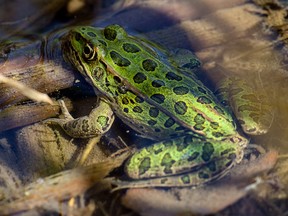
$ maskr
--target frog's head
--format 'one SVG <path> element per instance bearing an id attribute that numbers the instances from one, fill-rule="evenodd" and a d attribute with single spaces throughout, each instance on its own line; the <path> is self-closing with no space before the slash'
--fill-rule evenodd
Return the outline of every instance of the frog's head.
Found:
<path id="1" fill-rule="evenodd" d="M 104 29 L 96 28 L 88 26 L 84 26 L 76 27 L 69 31 L 63 38 L 62 48 L 65 60 L 70 62 L 94 87 L 101 91 L 101 89 L 106 82 L 107 74 L 107 65 L 105 61 L 107 54 L 107 44 L 113 43 L 117 43 L 117 40 L 126 37 L 127 34 L 123 28 L 117 25 L 110 25 Z"/>

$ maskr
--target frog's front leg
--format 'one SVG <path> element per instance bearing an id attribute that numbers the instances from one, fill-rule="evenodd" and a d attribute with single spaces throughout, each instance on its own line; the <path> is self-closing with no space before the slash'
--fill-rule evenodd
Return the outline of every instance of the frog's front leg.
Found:
<path id="1" fill-rule="evenodd" d="M 112 110 L 109 104 L 101 100 L 100 99 L 98 106 L 92 110 L 88 116 L 78 117 L 80 118 L 75 119 L 71 116 L 65 105 L 63 101 L 59 101 L 60 106 L 65 118 L 63 119 L 51 118 L 43 122 L 46 123 L 57 124 L 61 126 L 66 133 L 70 136 L 74 138 L 89 138 L 98 136 L 103 134 L 109 130 L 115 118 Z"/>
<path id="2" fill-rule="evenodd" d="M 242 160 L 243 156 L 243 147 L 231 142 L 230 139 L 218 141 L 214 140 L 207 140 L 195 139 L 190 135 L 185 136 L 166 141 L 159 142 L 142 149 L 137 152 L 127 161 L 125 169 L 127 175 L 134 181 L 116 181 L 115 183 L 118 187 L 115 189 L 135 187 L 168 187 L 199 186 L 223 176 L 229 171 L 231 167 Z"/>

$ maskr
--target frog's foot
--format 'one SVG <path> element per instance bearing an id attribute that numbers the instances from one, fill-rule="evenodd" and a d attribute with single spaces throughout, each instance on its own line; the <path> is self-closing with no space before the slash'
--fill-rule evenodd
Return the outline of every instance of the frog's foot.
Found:
<path id="1" fill-rule="evenodd" d="M 62 100 L 58 100 L 59 105 L 61 109 L 62 114 L 63 114 L 65 119 L 68 120 L 72 120 L 74 119 L 69 112 L 66 106 L 64 101 Z"/>
<path id="2" fill-rule="evenodd" d="M 57 124 L 61 126 L 62 128 L 62 125 L 69 121 L 74 120 L 74 119 L 69 112 L 66 106 L 64 101 L 63 100 L 59 100 L 57 101 L 59 106 L 60 106 L 61 111 L 64 116 L 64 119 L 55 118 L 51 118 L 43 121 L 42 123 L 47 124 Z"/>
<path id="3" fill-rule="evenodd" d="M 250 144 L 245 148 L 244 153 L 244 155 L 243 159 L 244 163 L 246 161 L 250 161 L 256 159 L 260 156 L 268 152 L 261 146 L 256 144 Z"/>
<path id="4" fill-rule="evenodd" d="M 59 101 L 59 104 L 64 115 L 64 119 L 52 118 L 44 121 L 44 123 L 49 124 L 55 124 L 60 125 L 67 134 L 74 138 L 89 138 L 99 136 L 103 134 L 109 130 L 114 120 L 114 116 L 113 112 L 108 104 L 101 100 L 100 101 L 97 107 L 93 109 L 89 115 L 85 116 L 75 119 L 71 116 L 65 105 L 64 101 Z"/>

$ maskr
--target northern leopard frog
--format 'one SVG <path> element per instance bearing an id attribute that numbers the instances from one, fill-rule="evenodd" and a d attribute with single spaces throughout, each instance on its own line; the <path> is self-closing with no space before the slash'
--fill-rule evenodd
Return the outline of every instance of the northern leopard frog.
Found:
<path id="1" fill-rule="evenodd" d="M 223 176 L 234 165 L 243 159 L 243 150 L 248 144 L 247 138 L 238 131 L 238 127 L 233 115 L 197 77 L 194 73 L 200 66 L 198 59 L 190 53 L 190 58 L 183 54 L 173 55 L 151 42 L 128 35 L 124 29 L 117 25 L 110 25 L 103 29 L 85 26 L 75 27 L 62 39 L 64 56 L 86 79 L 94 88 L 96 93 L 100 98 L 99 106 L 91 112 L 90 116 L 77 119 L 58 120 L 58 122 L 68 134 L 74 137 L 90 137 L 100 135 L 108 131 L 114 119 L 114 113 L 126 124 L 142 135 L 157 141 L 152 145 L 141 149 L 128 160 L 125 166 L 126 174 L 133 180 L 120 183 L 120 187 L 143 187 L 154 186 L 161 187 L 184 186 L 197 186 Z M 250 103 L 249 99 L 244 97 L 245 89 L 238 87 L 234 90 L 233 96 L 238 95 L 242 103 Z M 251 116 L 259 111 L 258 107 L 250 104 L 241 110 Z M 248 130 L 258 133 L 257 124 Z M 219 96 L 227 97 L 227 91 Z M 226 86 L 221 89 L 228 90 L 230 86 Z M 260 133 L 265 132 L 265 128 L 260 130 Z M 246 121 L 242 119 L 240 123 Z"/>

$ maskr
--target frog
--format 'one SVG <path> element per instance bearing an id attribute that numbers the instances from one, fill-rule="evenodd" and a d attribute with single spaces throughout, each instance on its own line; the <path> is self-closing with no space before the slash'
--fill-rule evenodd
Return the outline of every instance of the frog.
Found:
<path id="1" fill-rule="evenodd" d="M 143 137 L 151 139 L 154 143 L 138 150 L 127 160 L 124 166 L 125 175 L 124 179 L 115 181 L 117 186 L 121 188 L 144 187 L 197 187 L 221 178 L 229 172 L 231 168 L 242 161 L 245 149 L 249 143 L 249 139 L 242 129 L 232 109 L 225 103 L 232 85 L 226 84 L 219 88 L 225 91 L 219 91 L 218 96 L 198 78 L 197 73 L 201 68 L 201 63 L 192 52 L 172 52 L 149 40 L 128 34 L 124 28 L 116 24 L 112 24 L 102 28 L 87 26 L 73 27 L 62 39 L 62 49 L 65 61 L 72 65 L 86 80 L 93 88 L 99 100 L 98 105 L 89 115 L 75 119 L 66 112 L 66 118 L 52 120 L 58 123 L 67 134 L 73 137 L 85 138 L 101 136 L 109 130 L 116 116 L 123 122 Z M 253 114 L 257 113 L 259 106 L 245 105 L 240 105 L 242 114 L 251 117 L 249 121 L 257 122 L 257 118 L 253 118 Z M 233 88 L 233 97 L 242 99 L 241 103 L 250 103 L 250 97 L 242 97 L 246 90 L 241 83 L 241 87 Z M 265 133 L 267 126 L 259 130 L 259 124 L 253 124 L 245 133 Z M 245 119 L 240 119 L 244 126 Z M 248 96 L 253 94 L 249 91 Z"/>

